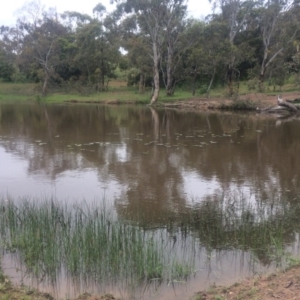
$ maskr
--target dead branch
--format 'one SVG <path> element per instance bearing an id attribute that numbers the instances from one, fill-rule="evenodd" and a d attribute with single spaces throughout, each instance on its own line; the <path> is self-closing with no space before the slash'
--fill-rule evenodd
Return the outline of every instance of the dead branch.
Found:
<path id="1" fill-rule="evenodd" d="M 277 101 L 278 101 L 278 105 L 277 106 L 273 106 L 262 109 L 257 108 L 257 110 L 263 113 L 280 113 L 284 114 L 289 113 L 296 114 L 300 113 L 300 105 L 291 103 L 294 101 L 289 100 L 287 101 L 283 100 L 281 96 L 278 96 Z"/>
<path id="2" fill-rule="evenodd" d="M 287 102 L 281 102 L 283 103 L 278 103 L 278 105 L 286 108 L 295 113 L 299 112 L 298 111 L 298 109 L 294 104 Z"/>

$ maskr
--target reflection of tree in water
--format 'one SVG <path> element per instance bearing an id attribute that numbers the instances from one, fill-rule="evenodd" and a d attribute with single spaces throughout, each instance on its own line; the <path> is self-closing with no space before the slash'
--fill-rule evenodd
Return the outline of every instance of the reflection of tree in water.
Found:
<path id="1" fill-rule="evenodd" d="M 2 106 L 1 121 L 1 135 L 10 137 L 3 146 L 9 150 L 15 152 L 29 161 L 29 173 L 40 171 L 44 172 L 54 180 L 58 174 L 68 170 L 82 169 L 97 165 L 99 157 L 96 151 L 99 147 L 96 144 L 85 151 L 80 150 L 85 146 L 74 146 L 74 144 L 81 145 L 95 141 L 106 141 L 106 132 L 118 132 L 118 127 L 114 119 L 110 117 L 106 117 L 106 109 L 95 106 L 76 106 L 72 107 L 64 106 L 26 105 L 6 105 Z"/>
<path id="2" fill-rule="evenodd" d="M 137 220 L 142 214 L 145 222 L 150 222 L 155 226 L 167 223 L 168 219 L 181 214 L 190 195 L 184 184 L 192 174 L 209 185 L 213 179 L 218 183 L 220 189 L 226 191 L 235 188 L 243 189 L 246 185 L 257 197 L 267 202 L 271 200 L 275 185 L 279 191 L 289 190 L 295 192 L 299 176 L 297 168 L 299 164 L 299 123 L 291 121 L 276 127 L 274 119 L 248 114 L 215 113 L 205 114 L 135 107 L 114 107 L 79 105 L 69 106 L 24 105 L 1 105 L 1 114 L 0 135 L 13 137 L 1 144 L 9 150 L 16 152 L 22 157 L 29 161 L 29 173 L 43 172 L 53 180 L 64 171 L 93 169 L 97 171 L 100 182 L 108 182 L 114 178 L 125 187 L 122 198 L 116 201 L 116 207 L 120 215 L 125 215 L 132 220 Z"/>
<path id="3" fill-rule="evenodd" d="M 199 239 L 199 245 L 205 248 L 207 253 L 214 251 L 235 250 L 249 251 L 264 265 L 268 265 L 272 262 L 282 260 L 286 245 L 290 245 L 296 242 L 296 233 L 300 230 L 298 218 L 300 211 L 299 197 L 293 203 L 289 203 L 287 198 L 282 198 L 278 197 L 273 205 L 258 201 L 251 203 L 241 196 L 221 194 L 212 198 L 209 197 L 195 207 L 185 209 L 181 216 L 176 221 L 175 217 L 167 227 L 171 230 L 175 228 L 182 233 L 190 234 Z"/>
<path id="4" fill-rule="evenodd" d="M 267 251 L 272 252 L 272 239 L 282 237 L 283 242 L 293 242 L 295 227 L 295 213 L 299 211 L 297 204 L 292 200 L 284 202 L 277 195 L 289 190 L 289 199 L 293 199 L 297 191 L 300 139 L 298 134 L 300 124 L 292 121 L 284 123 L 276 128 L 274 118 L 264 118 L 249 114 L 201 114 L 135 107 L 71 106 L 19 105 L 1 105 L 0 126 L 1 146 L 29 161 L 28 173 L 43 172 L 53 180 L 64 171 L 94 169 L 97 173 L 100 182 L 108 182 L 113 179 L 121 183 L 125 188 L 121 198 L 114 201 L 118 216 L 145 227 L 166 227 L 172 236 L 174 231 L 181 230 L 183 235 L 192 232 L 206 249 L 227 249 L 234 247 L 245 250 L 252 249 L 260 260 L 267 263 L 269 258 Z M 188 202 L 189 197 L 185 188 L 185 180 L 189 180 L 190 174 L 196 174 L 197 178 L 209 184 L 213 180 L 218 181 L 220 192 L 227 193 L 233 189 L 239 189 L 243 194 L 243 199 L 249 197 L 241 211 L 241 202 L 235 202 L 229 197 L 217 197 L 215 190 L 201 199 L 195 199 L 195 204 Z M 244 189 L 248 185 L 251 195 Z"/>

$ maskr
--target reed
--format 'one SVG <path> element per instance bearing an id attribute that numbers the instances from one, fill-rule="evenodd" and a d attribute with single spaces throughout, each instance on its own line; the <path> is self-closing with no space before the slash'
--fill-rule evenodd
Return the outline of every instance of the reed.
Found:
<path id="1" fill-rule="evenodd" d="M 56 281 L 62 271 L 75 280 L 81 279 L 90 281 L 136 283 L 141 282 L 162 281 L 173 282 L 187 280 L 203 262 L 198 254 L 203 253 L 210 257 L 209 253 L 213 251 L 239 250 L 250 253 L 255 261 L 265 264 L 275 263 L 282 264 L 287 257 L 287 246 L 296 242 L 296 233 L 300 231 L 298 219 L 300 212 L 300 202 L 298 198 L 291 199 L 282 197 L 269 202 L 258 199 L 249 199 L 241 195 L 229 195 L 221 194 L 213 199 L 207 199 L 181 212 L 178 218 L 169 218 L 165 225 L 153 228 L 144 226 L 118 219 L 115 212 L 105 206 L 105 201 L 100 204 L 94 203 L 90 205 L 83 203 L 74 204 L 60 203 L 53 199 L 38 200 L 34 199 L 18 199 L 18 201 L 0 199 L 0 235 L 3 248 L 15 254 L 24 263 L 29 271 L 39 277 L 46 276 Z"/>
<path id="2" fill-rule="evenodd" d="M 287 246 L 294 244 L 297 240 L 296 235 L 300 230 L 299 216 L 300 212 L 300 196 L 290 195 L 281 195 L 271 201 L 263 201 L 259 198 L 250 199 L 241 194 L 237 195 L 227 195 L 221 194 L 212 199 L 208 199 L 203 201 L 192 210 L 186 211 L 180 226 L 182 231 L 191 233 L 194 237 L 198 239 L 200 245 L 208 251 L 215 250 L 221 251 L 235 249 L 250 252 L 254 258 L 264 264 L 269 264 L 273 262 L 277 264 L 283 264 L 288 251 Z"/>
<path id="3" fill-rule="evenodd" d="M 157 231 L 145 230 L 137 226 L 120 221 L 115 217 L 113 212 L 102 205 L 94 204 L 90 206 L 85 203 L 77 205 L 60 204 L 53 199 L 40 201 L 24 199 L 17 204 L 11 200 L 6 202 L 1 199 L 0 204 L 2 208 L 0 215 L 1 233 L 2 243 L 7 250 L 16 253 L 20 260 L 24 262 L 28 270 L 37 276 L 47 276 L 55 280 L 62 269 L 72 278 L 94 279 L 104 281 L 148 281 L 153 279 L 168 280 L 186 278 L 193 273 L 193 258 L 189 258 L 188 262 L 177 256 L 170 256 L 168 252 L 171 248 L 171 244 L 167 237 L 160 239 L 163 230 L 158 235 Z"/>

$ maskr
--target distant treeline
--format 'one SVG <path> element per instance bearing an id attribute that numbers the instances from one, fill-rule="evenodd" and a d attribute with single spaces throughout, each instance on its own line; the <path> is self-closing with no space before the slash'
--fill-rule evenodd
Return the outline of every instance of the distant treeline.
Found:
<path id="1" fill-rule="evenodd" d="M 210 0 L 213 10 L 205 19 L 192 19 L 187 17 L 187 2 L 183 0 L 116 0 L 115 11 L 108 13 L 101 3 L 94 7 L 92 16 L 73 11 L 67 11 L 59 15 L 55 9 L 47 9 L 38 1 L 28 2 L 20 10 L 20 16 L 14 27 L 0 26 L 0 77 L 3 81 L 24 82 L 39 82 L 43 96 L 53 87 L 75 88 L 80 92 L 81 87 L 89 87 L 94 91 L 106 91 L 110 80 L 123 74 L 129 85 L 137 85 L 141 94 L 147 86 L 152 88 L 151 104 L 157 101 L 160 89 L 164 87 L 168 95 L 173 95 L 176 86 L 184 85 L 189 88 L 194 95 L 197 90 L 208 93 L 213 85 L 220 83 L 227 85 L 229 95 L 237 94 L 240 80 L 247 80 L 249 90 L 264 91 L 266 83 L 282 86 L 287 78 L 294 74 L 296 86 L 300 83 L 299 73 L 300 61 L 300 34 L 299 30 L 300 0 Z"/>

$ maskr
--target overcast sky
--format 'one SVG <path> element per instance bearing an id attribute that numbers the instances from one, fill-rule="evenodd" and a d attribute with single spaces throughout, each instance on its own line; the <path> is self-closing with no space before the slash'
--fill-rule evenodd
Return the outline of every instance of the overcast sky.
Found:
<path id="1" fill-rule="evenodd" d="M 109 10 L 110 7 L 109 0 L 101 0 L 103 1 L 95 0 L 79 0 L 75 1 L 65 0 L 41 0 L 42 3 L 46 5 L 47 8 L 51 7 L 55 7 L 59 13 L 61 13 L 67 10 L 72 11 L 76 11 L 82 13 L 86 13 L 92 16 L 92 9 L 100 2 Z M 30 2 L 32 1 L 18 0 L 2 0 L 2 3 L 0 11 L 0 25 L 7 25 L 9 26 L 14 25 L 17 17 L 16 12 L 19 9 L 23 6 L 25 2 Z M 208 0 L 189 0 L 188 5 L 188 10 L 190 15 L 197 18 L 203 17 L 210 13 L 210 6 Z"/>

